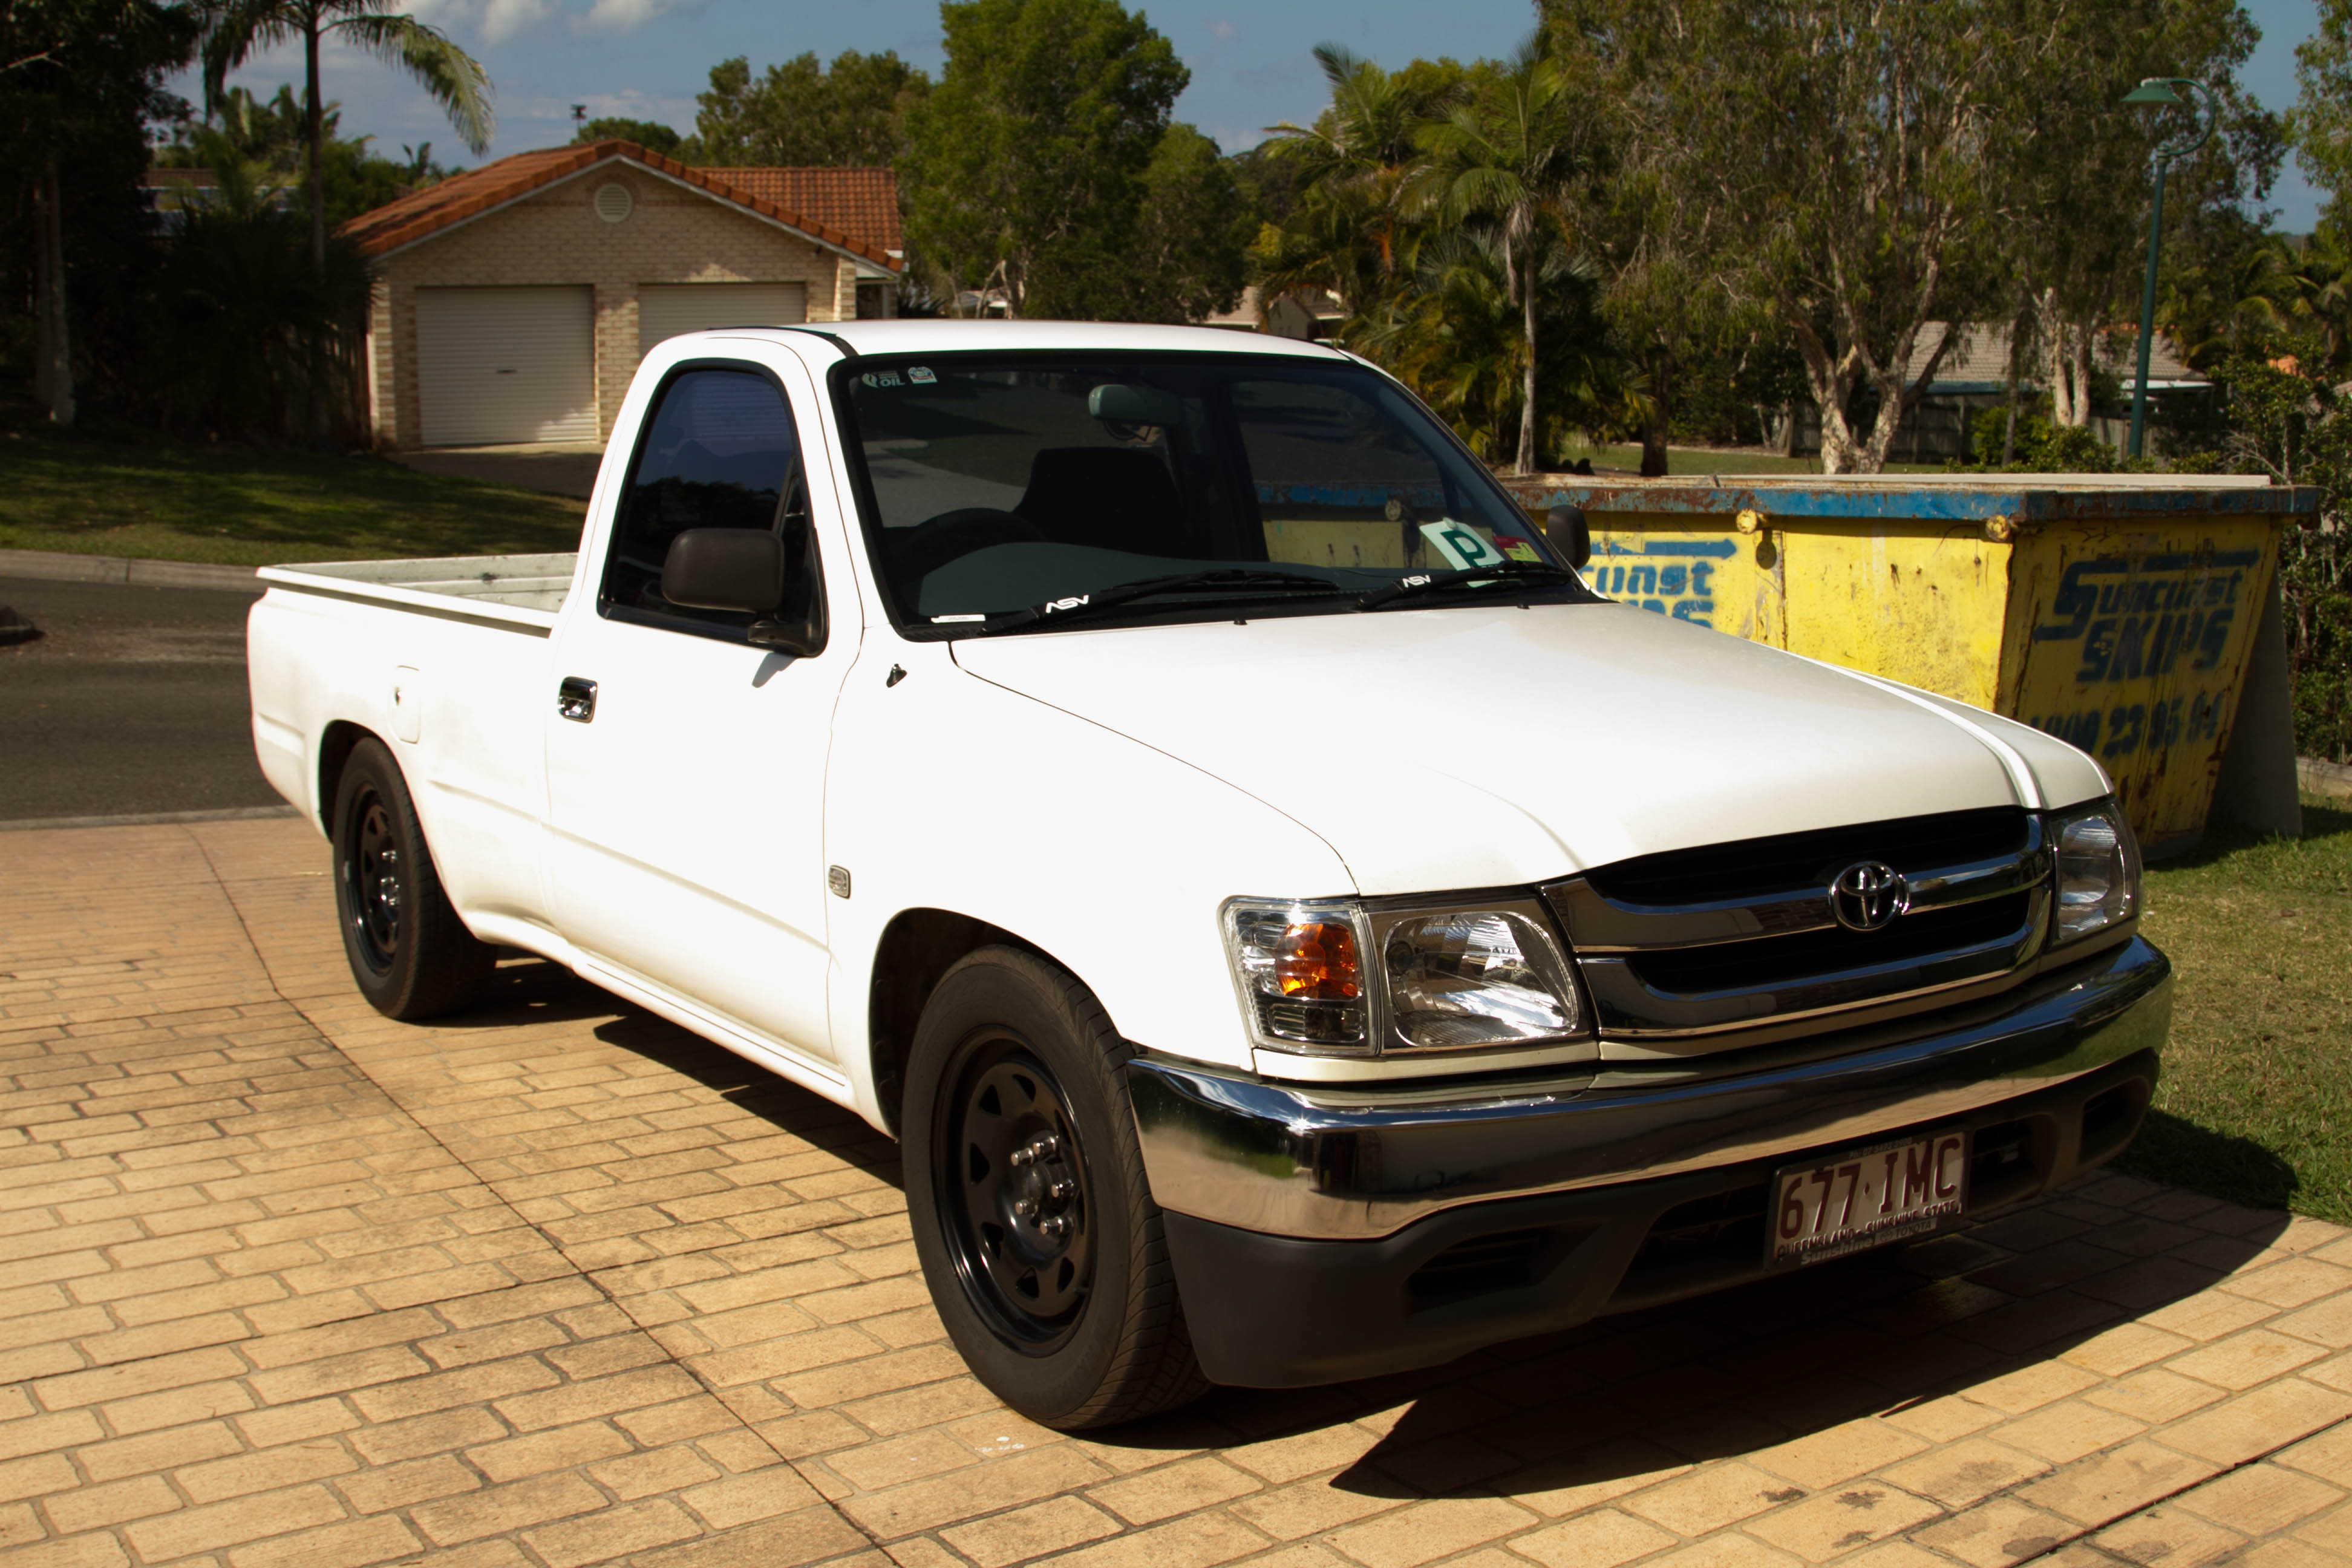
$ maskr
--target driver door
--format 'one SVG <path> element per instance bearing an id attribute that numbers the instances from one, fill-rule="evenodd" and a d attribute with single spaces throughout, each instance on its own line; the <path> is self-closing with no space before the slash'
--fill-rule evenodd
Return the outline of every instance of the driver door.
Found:
<path id="1" fill-rule="evenodd" d="M 824 784 L 833 706 L 856 645 L 855 609 L 827 636 L 826 553 L 846 548 L 832 489 L 813 492 L 798 431 L 815 427 L 814 392 L 795 366 L 785 380 L 766 364 L 702 360 L 680 364 L 657 389 L 609 532 L 593 614 L 567 616 L 554 653 L 562 689 L 545 693 L 550 811 L 547 861 L 553 917 L 593 979 L 599 971 L 671 1006 L 810 1063 L 833 1058 L 825 997 L 827 893 L 823 847 Z M 818 651 L 800 658 L 750 643 L 750 614 L 683 607 L 661 596 L 661 567 L 670 542 L 687 529 L 740 527 L 779 531 L 794 567 L 780 617 L 809 616 Z"/>

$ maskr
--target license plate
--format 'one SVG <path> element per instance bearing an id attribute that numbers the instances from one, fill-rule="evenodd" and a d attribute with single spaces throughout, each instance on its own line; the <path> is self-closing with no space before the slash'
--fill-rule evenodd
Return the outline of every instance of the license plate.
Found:
<path id="1" fill-rule="evenodd" d="M 1772 1263 L 1797 1265 L 1823 1261 L 1930 1230 L 1942 1219 L 1962 1212 L 1968 1166 L 1966 1132 L 1952 1131 L 1842 1153 L 1815 1163 L 1783 1168 L 1774 1182 Z"/>

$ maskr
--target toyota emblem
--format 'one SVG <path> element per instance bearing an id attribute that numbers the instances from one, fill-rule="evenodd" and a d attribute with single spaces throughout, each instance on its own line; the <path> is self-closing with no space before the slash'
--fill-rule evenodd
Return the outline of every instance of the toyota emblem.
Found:
<path id="1" fill-rule="evenodd" d="M 1883 930 L 1907 910 L 1910 893 L 1905 877 L 1884 862 L 1865 861 L 1847 867 L 1833 879 L 1829 889 L 1830 901 L 1834 917 L 1841 925 L 1859 932 Z"/>

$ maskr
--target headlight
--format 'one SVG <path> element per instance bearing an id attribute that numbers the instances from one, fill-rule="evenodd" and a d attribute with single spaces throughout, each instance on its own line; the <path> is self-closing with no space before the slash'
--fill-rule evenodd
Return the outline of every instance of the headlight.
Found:
<path id="1" fill-rule="evenodd" d="M 1256 1046 L 1302 1054 L 1369 1055 L 1514 1048 L 1570 1042 L 1588 1032 L 1570 963 L 1538 907 L 1505 901 L 1454 907 L 1370 908 L 1351 900 L 1304 902 L 1234 899 L 1223 910 L 1227 946 Z"/>
<path id="2" fill-rule="evenodd" d="M 2110 799 L 2058 817 L 2052 826 L 2059 884 L 2053 947 L 2081 938 L 2135 917 L 2139 909 L 2141 866 L 2137 843 L 2121 808 Z"/>

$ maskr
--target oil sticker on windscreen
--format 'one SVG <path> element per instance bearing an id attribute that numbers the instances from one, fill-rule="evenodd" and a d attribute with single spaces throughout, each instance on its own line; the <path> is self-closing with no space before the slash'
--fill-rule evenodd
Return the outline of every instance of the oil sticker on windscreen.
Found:
<path id="1" fill-rule="evenodd" d="M 861 379 L 868 387 L 895 387 L 902 384 L 900 376 L 894 371 L 865 372 Z"/>
<path id="2" fill-rule="evenodd" d="M 936 375 L 929 368 L 921 366 L 909 367 L 907 374 L 908 382 L 917 384 L 931 384 L 936 383 Z"/>
<path id="3" fill-rule="evenodd" d="M 1478 532 L 1464 524 L 1447 520 L 1421 525 L 1421 532 L 1449 564 L 1457 569 L 1496 565 L 1506 560 L 1505 554 Z"/>

